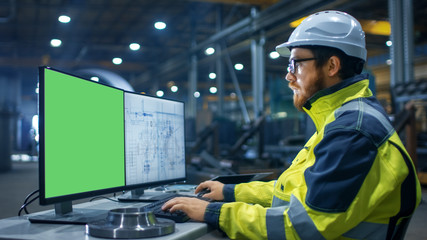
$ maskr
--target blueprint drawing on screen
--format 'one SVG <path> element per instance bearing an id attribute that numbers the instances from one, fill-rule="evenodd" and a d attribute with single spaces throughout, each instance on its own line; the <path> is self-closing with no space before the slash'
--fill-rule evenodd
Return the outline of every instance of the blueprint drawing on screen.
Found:
<path id="1" fill-rule="evenodd" d="M 145 183 L 185 177 L 185 151 L 184 128 L 184 110 L 183 103 L 136 94 L 125 93 L 125 135 L 126 185 Z"/>

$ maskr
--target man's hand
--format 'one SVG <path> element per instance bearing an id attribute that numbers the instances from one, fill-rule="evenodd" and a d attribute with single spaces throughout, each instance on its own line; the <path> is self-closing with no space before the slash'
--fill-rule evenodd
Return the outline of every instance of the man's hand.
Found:
<path id="1" fill-rule="evenodd" d="M 196 195 L 199 192 L 204 189 L 208 189 L 210 192 L 203 195 L 202 197 L 204 197 L 219 201 L 224 200 L 223 190 L 224 186 L 224 184 L 220 182 L 216 181 L 207 181 L 200 183 L 195 190 Z"/>
<path id="2" fill-rule="evenodd" d="M 165 211 L 169 210 L 170 212 L 174 212 L 178 210 L 179 210 L 185 213 L 191 218 L 197 221 L 204 221 L 204 213 L 205 215 L 206 208 L 209 203 L 209 202 L 197 198 L 191 197 L 178 197 L 172 199 L 168 201 L 162 206 L 162 210 Z"/>

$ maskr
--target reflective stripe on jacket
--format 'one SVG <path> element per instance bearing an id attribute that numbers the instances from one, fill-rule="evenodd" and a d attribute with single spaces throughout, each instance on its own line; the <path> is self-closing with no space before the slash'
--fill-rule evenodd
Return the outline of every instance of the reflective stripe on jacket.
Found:
<path id="1" fill-rule="evenodd" d="M 210 203 L 205 214 L 205 221 L 221 229 L 232 239 L 386 239 L 388 231 L 393 232 L 394 223 L 398 224 L 401 217 L 410 216 L 421 201 L 421 188 L 410 158 L 383 109 L 374 97 L 368 87 L 367 75 L 359 75 L 317 93 L 305 104 L 304 109 L 316 125 L 316 131 L 295 158 L 290 166 L 276 181 L 264 182 L 256 182 L 234 185 L 226 185 L 224 189 L 225 203 Z"/>

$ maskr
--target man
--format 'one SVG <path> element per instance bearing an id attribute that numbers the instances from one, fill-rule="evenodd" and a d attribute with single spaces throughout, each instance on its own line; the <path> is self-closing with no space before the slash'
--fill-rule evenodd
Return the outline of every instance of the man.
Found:
<path id="1" fill-rule="evenodd" d="M 210 203 L 194 198 L 176 198 L 166 203 L 163 208 L 171 211 L 182 210 L 195 220 L 204 221 L 224 231 L 230 238 L 261 239 L 392 239 L 401 225 L 406 223 L 421 200 L 421 190 L 412 162 L 397 134 L 391 125 L 386 114 L 369 89 L 368 75 L 360 74 L 366 59 L 365 36 L 358 21 L 346 13 L 335 11 L 325 11 L 311 15 L 296 28 L 287 42 L 280 45 L 276 48 L 281 55 L 289 58 L 288 73 L 286 77 L 293 92 L 293 100 L 296 108 L 307 113 L 312 119 L 316 127 L 316 131 L 293 161 L 291 166 L 275 181 L 267 182 L 256 182 L 234 185 L 224 185 L 218 182 L 209 181 L 201 183 L 197 188 L 196 193 L 207 187 L 211 192 L 203 196 L 228 203 L 214 202 Z"/>

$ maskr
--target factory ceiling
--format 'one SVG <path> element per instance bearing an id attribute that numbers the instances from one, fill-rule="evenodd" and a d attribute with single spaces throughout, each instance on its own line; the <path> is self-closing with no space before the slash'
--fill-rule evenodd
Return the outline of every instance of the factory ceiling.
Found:
<path id="1" fill-rule="evenodd" d="M 335 9 L 345 11 L 368 24 L 374 21 L 389 21 L 388 14 L 387 0 L 362 0 L 358 1 L 344 0 L 308 0 L 304 1 L 286 0 L 137 0 L 0 0 L 0 74 L 11 74 L 22 78 L 24 89 L 35 87 L 37 80 L 37 66 L 46 65 L 71 73 L 87 68 L 105 69 L 118 74 L 130 82 L 136 91 L 152 93 L 158 89 L 166 89 L 172 81 L 182 90 L 183 95 L 187 96 L 189 64 L 191 56 L 197 56 L 197 71 L 198 89 L 204 93 L 209 86 L 216 83 L 208 77 L 210 72 L 215 72 L 217 56 L 226 64 L 228 56 L 232 64 L 241 63 L 245 68 L 236 74 L 239 83 L 244 91 L 251 88 L 251 41 L 259 42 L 265 40 L 266 73 L 284 77 L 287 60 L 282 58 L 272 59 L 267 56 L 275 46 L 287 40 L 292 30 L 289 23 L 316 11 L 330 9 Z M 427 42 L 426 1 L 414 0 L 415 38 L 416 45 Z M 369 56 L 387 53 L 389 48 L 384 44 L 390 36 L 367 33 L 367 44 Z M 221 54 L 204 55 L 205 48 L 222 46 Z M 226 91 L 233 92 L 230 76 L 226 69 L 224 74 Z M 68 15 L 71 19 L 69 23 L 62 23 L 57 20 L 60 15 Z M 154 24 L 158 21 L 164 22 L 167 27 L 162 30 L 155 29 Z M 58 47 L 51 47 L 51 39 L 60 39 L 62 44 Z M 129 48 L 130 43 L 138 43 L 140 48 L 134 51 Z M 123 62 L 117 66 L 111 61 L 118 56 Z"/>

